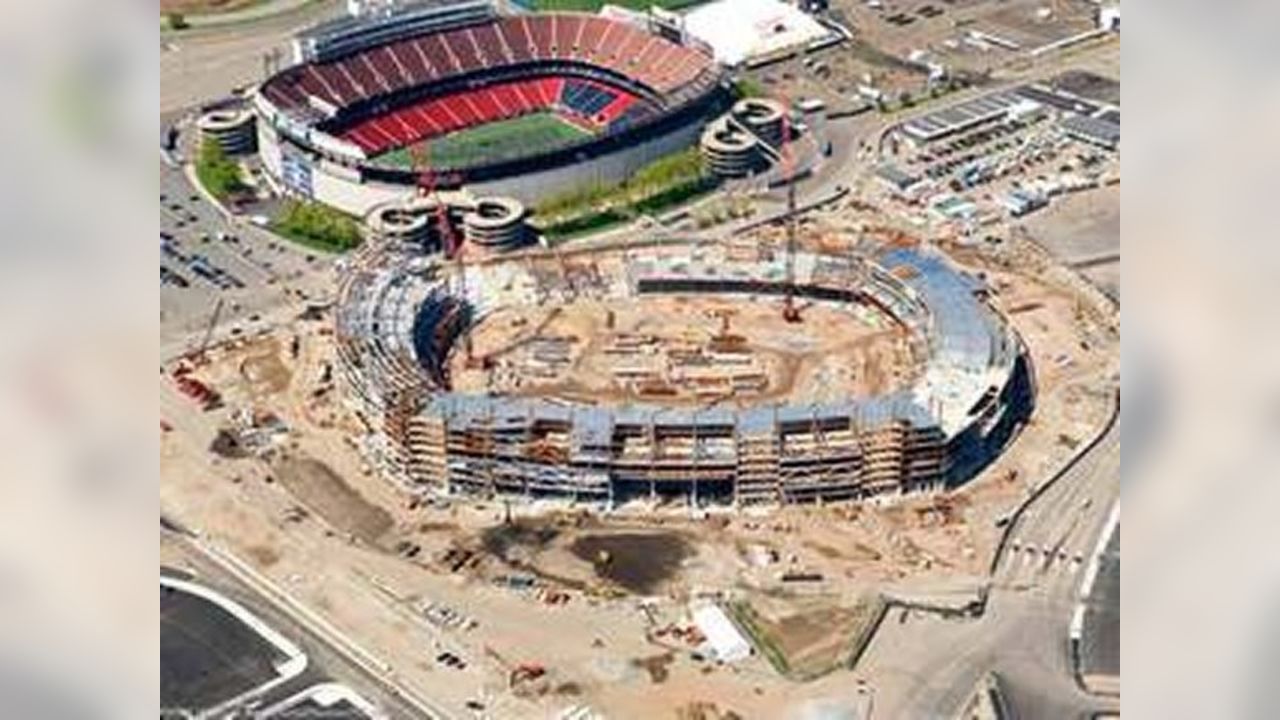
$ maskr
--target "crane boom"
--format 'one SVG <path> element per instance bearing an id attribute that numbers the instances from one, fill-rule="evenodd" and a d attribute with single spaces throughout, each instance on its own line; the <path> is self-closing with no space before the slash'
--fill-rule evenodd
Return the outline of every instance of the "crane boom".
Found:
<path id="1" fill-rule="evenodd" d="M 466 297 L 465 262 L 463 243 L 452 223 L 445 203 L 439 194 L 438 181 L 438 173 L 430 166 L 425 142 L 421 142 L 410 146 L 409 153 L 419 173 L 419 186 L 424 196 L 435 200 L 435 213 L 437 230 L 446 260 L 453 260 L 452 266 L 453 294 L 465 303 Z M 468 364 L 473 364 L 473 348 L 470 332 L 465 332 L 463 336 L 465 352 Z"/>
<path id="2" fill-rule="evenodd" d="M 209 344 L 225 303 L 225 298 L 219 297 L 200 343 L 193 355 L 199 358 L 203 356 Z"/>

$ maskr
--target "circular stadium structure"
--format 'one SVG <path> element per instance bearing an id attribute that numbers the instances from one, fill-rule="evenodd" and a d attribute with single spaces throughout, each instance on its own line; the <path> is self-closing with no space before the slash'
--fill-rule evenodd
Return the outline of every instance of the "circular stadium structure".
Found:
<path id="1" fill-rule="evenodd" d="M 386 16 L 340 19 L 308 30 L 295 39 L 294 63 L 267 78 L 254 95 L 264 167 L 286 190 L 360 215 L 420 185 L 428 168 L 437 188 L 469 187 L 484 195 L 510 196 L 526 202 L 589 184 L 620 181 L 649 161 L 696 143 L 702 124 L 726 105 L 724 73 L 704 46 L 678 43 L 626 22 L 577 13 L 499 15 L 487 1 L 410 7 Z"/>
<path id="2" fill-rule="evenodd" d="M 954 486 L 973 476 L 1004 448 L 1034 403 L 1031 372 L 1019 338 L 987 301 L 984 283 L 923 249 L 893 248 L 868 257 L 799 252 L 794 259 L 794 285 L 784 282 L 784 259 L 771 254 L 745 255 L 722 246 L 664 245 L 609 253 L 532 251 L 453 268 L 435 258 L 371 244 L 354 259 L 342 281 L 337 308 L 338 366 L 352 404 L 369 429 L 364 450 L 390 475 L 414 488 L 485 496 L 564 497 L 612 505 L 634 499 L 682 498 L 700 504 L 748 504 L 851 500 Z M 848 345 L 865 346 L 874 336 L 893 339 L 887 353 L 910 361 L 878 380 L 870 366 L 815 344 L 847 327 L 862 333 Z M 782 323 L 772 350 L 762 338 L 789 288 L 804 307 L 804 324 Z M 666 305 L 690 323 L 662 320 L 656 308 L 648 319 L 628 325 L 627 311 Z M 786 352 L 807 344 L 816 367 L 807 369 Z M 594 385 L 578 381 L 602 363 L 604 380 Z M 697 315 L 713 316 L 722 325 L 694 328 Z M 748 320 L 741 329 L 729 326 L 733 311 Z M 521 308 L 543 313 L 541 321 L 517 315 Z M 487 335 L 505 335 L 500 348 Z"/>

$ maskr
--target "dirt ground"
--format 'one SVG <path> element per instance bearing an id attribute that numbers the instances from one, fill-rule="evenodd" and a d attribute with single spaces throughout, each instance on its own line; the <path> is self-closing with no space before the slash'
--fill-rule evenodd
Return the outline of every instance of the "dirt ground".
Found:
<path id="1" fill-rule="evenodd" d="M 320 461 L 307 457 L 287 457 L 276 461 L 273 465 L 276 478 L 298 499 L 336 529 L 371 545 L 377 544 L 392 527 L 393 521 L 388 511 L 368 502 L 327 465 Z"/>
<path id="2" fill-rule="evenodd" d="M 264 0 L 160 0 L 160 10 L 161 14 L 177 12 L 195 15 L 200 14 L 226 12 L 243 9 L 264 2 Z"/>
<path id="3" fill-rule="evenodd" d="M 784 668 L 787 675 L 796 679 L 812 679 L 823 675 L 850 661 L 858 645 L 867 640 L 884 611 L 883 603 L 872 597 L 860 597 L 850 602 L 840 597 L 820 596 L 762 596 L 749 603 L 743 602 L 734 608 L 739 619 L 755 633 L 758 642 L 774 654 L 773 661 Z"/>
<path id="4" fill-rule="evenodd" d="M 805 323 L 791 326 L 782 319 L 781 301 L 695 296 L 645 296 L 624 301 L 581 301 L 554 309 L 511 307 L 492 313 L 472 333 L 472 357 L 490 358 L 493 367 L 486 369 L 469 364 L 464 353 L 453 354 L 451 370 L 455 390 L 500 392 L 511 395 L 613 403 L 653 400 L 679 405 L 725 404 L 736 407 L 784 398 L 799 402 L 832 401 L 843 397 L 889 392 L 914 380 L 918 364 L 908 337 L 874 308 L 810 303 L 803 307 Z"/>
<path id="5" fill-rule="evenodd" d="M 326 322 L 297 322 L 268 338 L 214 350 L 194 375 L 222 392 L 227 407 L 203 413 L 161 376 L 161 415 L 174 426 L 162 439 L 162 508 L 225 547 L 391 663 L 406 686 L 460 707 L 467 698 L 486 697 L 495 716 L 544 717 L 574 705 L 609 708 L 616 717 L 675 717 L 678 712 L 713 702 L 721 716 L 772 717 L 820 697 L 845 708 L 849 676 L 839 671 L 802 685 L 784 679 L 759 655 L 730 668 L 691 659 L 695 645 L 657 632 L 689 626 L 688 603 L 696 597 L 723 597 L 751 603 L 799 670 L 814 674 L 840 658 L 859 629 L 857 598 L 864 596 L 962 596 L 981 585 L 999 531 L 996 521 L 1022 498 L 1030 484 L 1066 460 L 1105 415 L 1108 400 L 1104 381 L 1117 341 L 1105 318 L 1085 305 L 1029 252 L 1014 269 L 974 252 L 962 259 L 989 276 L 995 304 L 1006 312 L 1031 351 L 1040 390 L 1034 419 L 984 475 L 955 491 L 876 504 L 781 508 L 756 512 L 694 512 L 679 501 L 631 504 L 604 516 L 559 504 L 482 502 L 451 497 L 420 503 L 375 471 L 360 453 L 362 435 L 325 371 L 334 354 Z M 288 430 L 264 455 L 229 460 L 207 452 L 213 436 L 246 407 L 278 414 Z M 519 690 L 505 686 L 510 662 L 537 661 L 549 668 L 546 683 Z M 439 668 L 422 648 L 446 647 L 469 661 L 466 672 Z M 423 613 L 445 607 L 468 619 L 452 626 Z M 715 317 L 702 317 L 691 324 L 716 330 Z"/>

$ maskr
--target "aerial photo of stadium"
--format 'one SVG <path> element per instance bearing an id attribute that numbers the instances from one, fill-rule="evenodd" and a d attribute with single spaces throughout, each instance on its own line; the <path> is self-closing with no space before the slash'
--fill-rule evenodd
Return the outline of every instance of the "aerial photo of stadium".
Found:
<path id="1" fill-rule="evenodd" d="M 413 718 L 728 719 L 1102 717 L 1119 710 L 1120 108 L 1118 11 L 1090 0 L 881 3 L 853 0 L 168 0 L 162 45 L 160 446 L 162 587 L 183 583 L 228 600 L 293 644 L 260 632 L 231 647 L 214 613 L 163 624 L 162 664 L 171 716 Z"/>
<path id="2" fill-rule="evenodd" d="M 358 215 L 418 185 L 427 167 L 437 188 L 467 186 L 479 192 L 512 196 L 527 202 L 558 189 L 620 180 L 652 160 L 695 143 L 705 121 L 725 106 L 724 74 L 706 47 L 666 39 L 635 25 L 594 15 L 563 13 L 499 16 L 488 1 L 424 6 L 386 16 L 340 18 L 305 31 L 294 42 L 295 63 L 264 81 L 255 99 L 264 167 L 290 190 Z"/>

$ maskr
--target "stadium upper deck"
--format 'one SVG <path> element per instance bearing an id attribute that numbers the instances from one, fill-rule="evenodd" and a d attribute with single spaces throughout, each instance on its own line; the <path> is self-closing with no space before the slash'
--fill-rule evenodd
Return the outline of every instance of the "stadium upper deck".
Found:
<path id="1" fill-rule="evenodd" d="M 262 87 L 262 94 L 275 108 L 295 121 L 310 125 L 416 88 L 460 76 L 478 77 L 511 66 L 531 67 L 541 64 L 578 65 L 594 69 L 666 106 L 674 106 L 706 89 L 708 76 L 713 73 L 714 61 L 697 48 L 682 46 L 625 23 L 594 16 L 571 14 L 547 14 L 492 18 L 442 31 L 431 31 L 367 47 L 330 59 L 305 61 L 270 78 Z"/>

